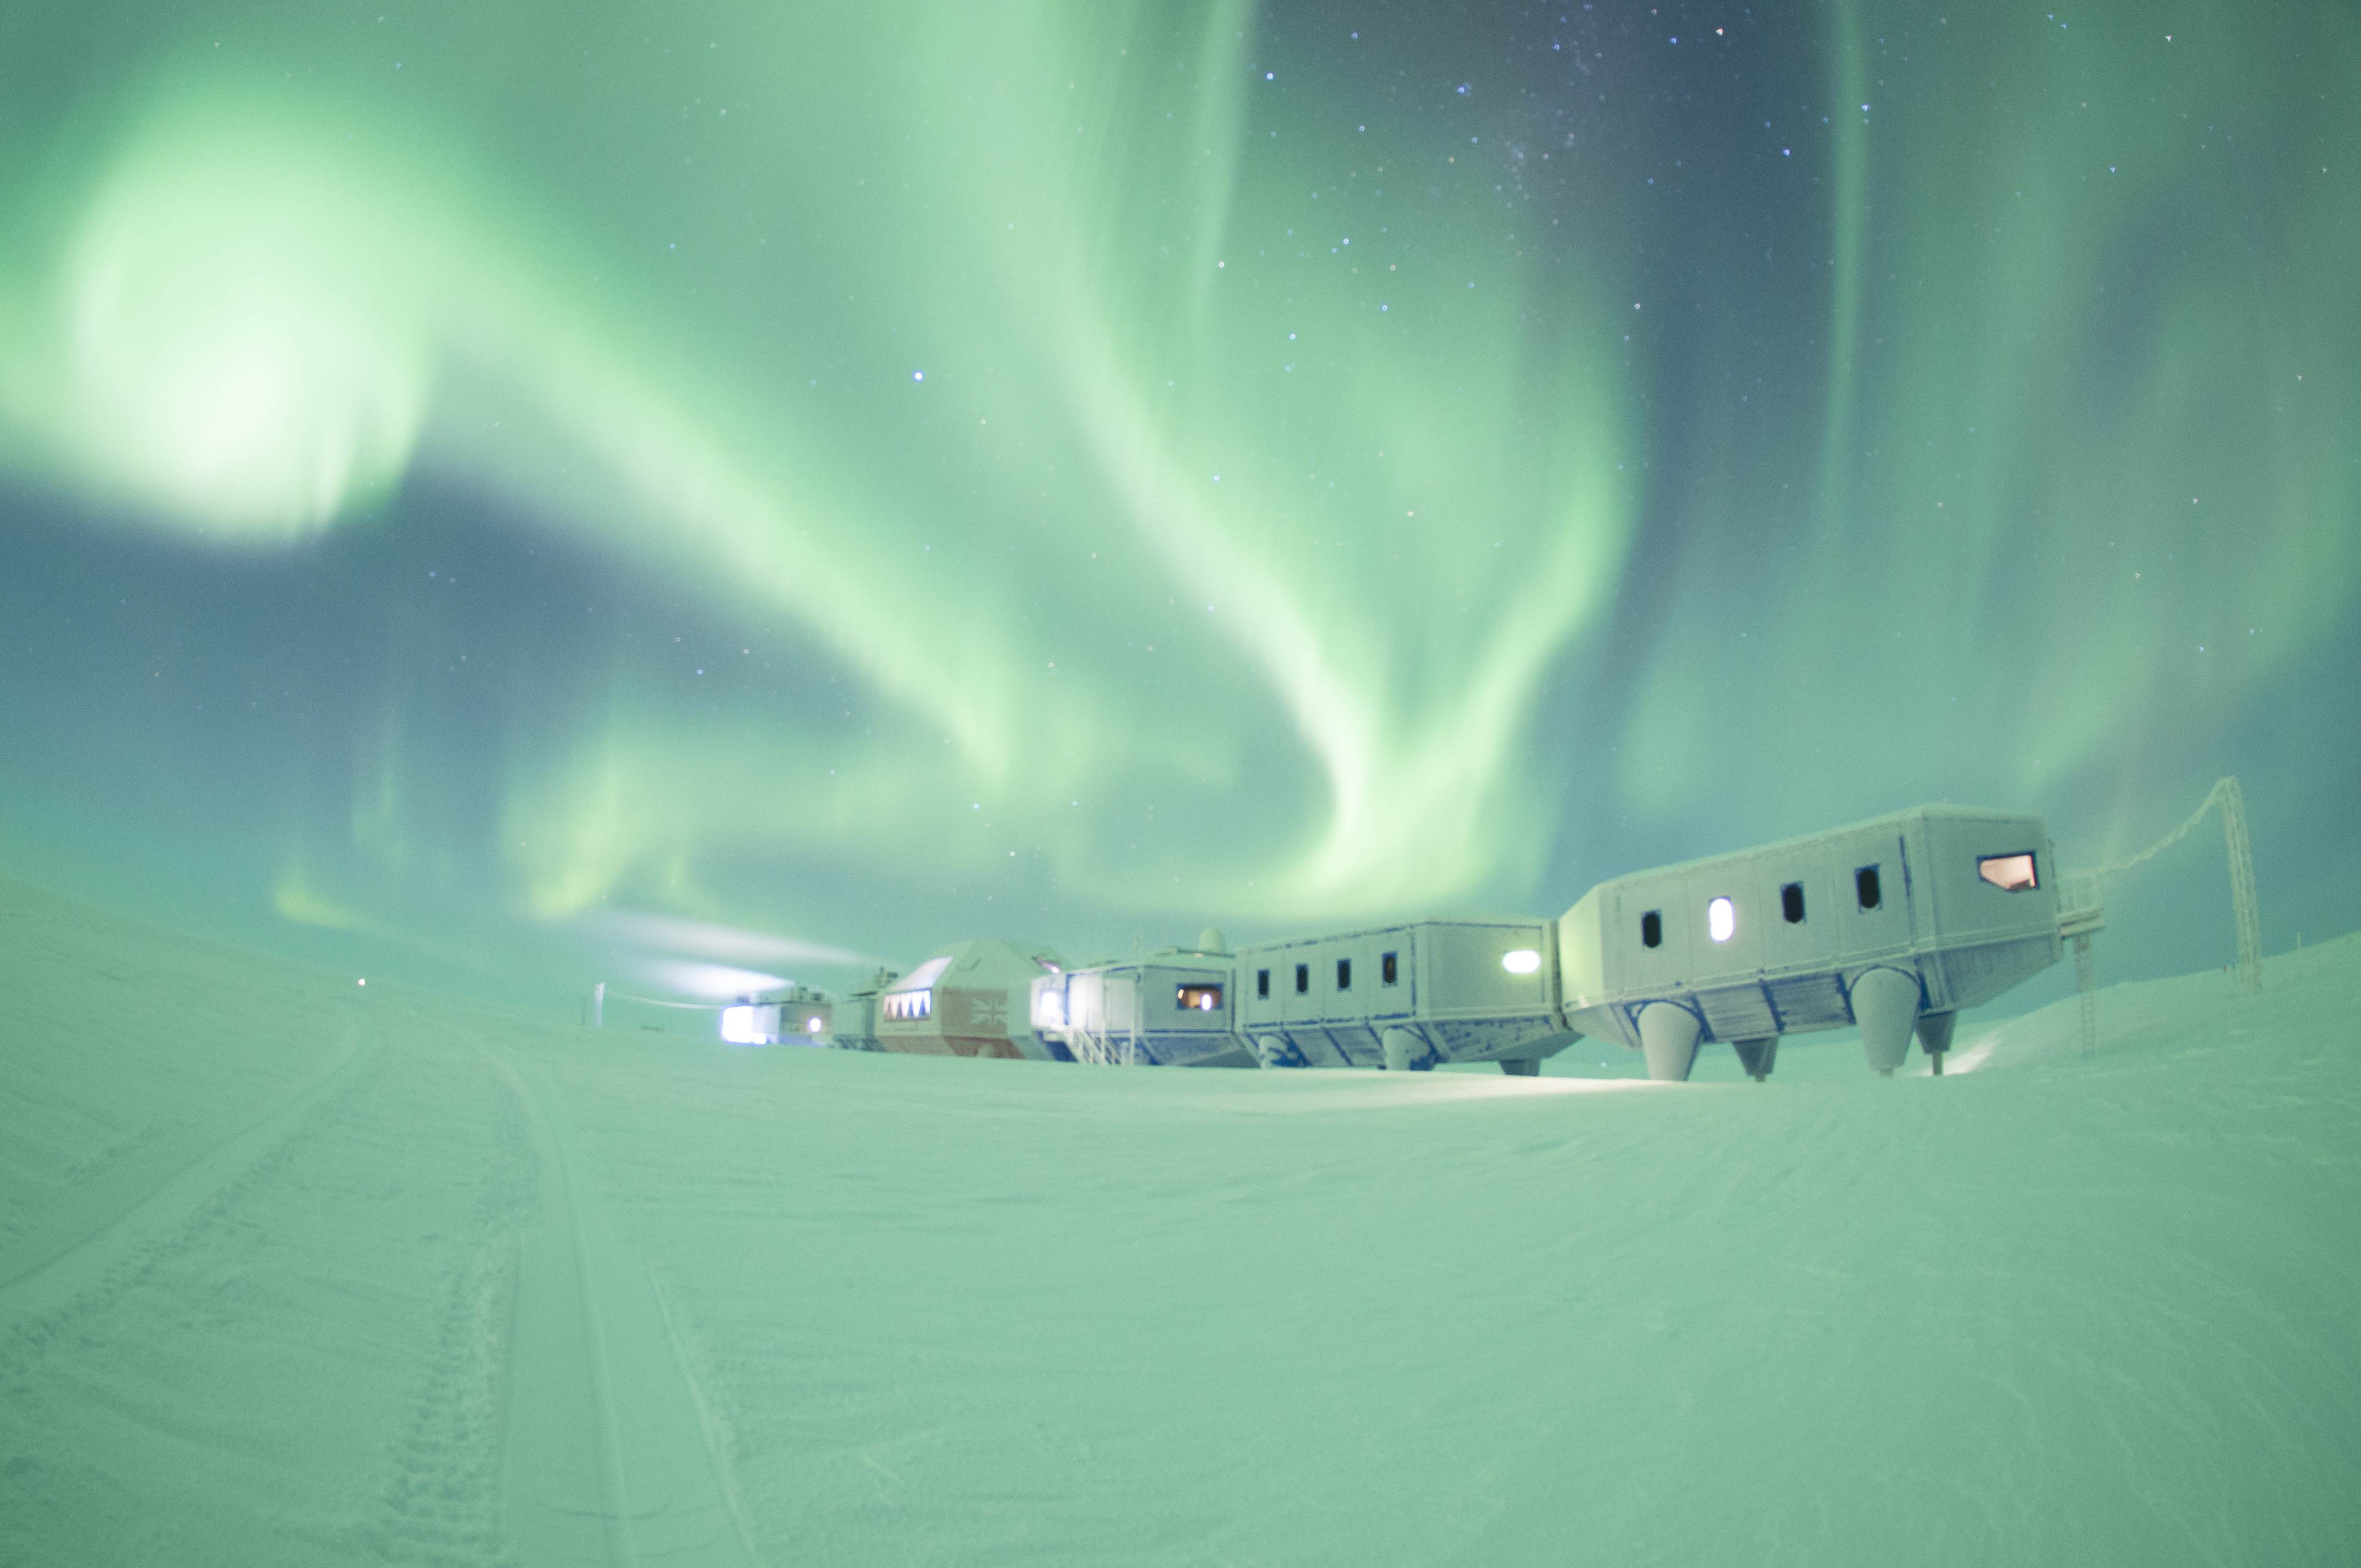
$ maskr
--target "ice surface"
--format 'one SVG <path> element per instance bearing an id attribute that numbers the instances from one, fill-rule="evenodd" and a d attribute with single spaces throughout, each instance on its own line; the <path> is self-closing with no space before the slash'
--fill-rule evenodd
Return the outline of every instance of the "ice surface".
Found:
<path id="1" fill-rule="evenodd" d="M 1822 1076 L 1797 1048 L 1769 1084 L 1643 1085 L 1444 1074 L 1170 1072 L 722 1047 L 544 1018 L 293 969 L 0 888 L 0 1563 L 2303 1563 L 2352 1561 L 2361 1440 L 2361 940 L 2273 959 L 2256 999 L 2216 972 L 2107 991 L 2098 1052 L 2081 1055 L 2072 1003 L 1993 1027 L 1963 1021 L 1951 1078 L 1874 1080 L 1843 1047 Z"/>

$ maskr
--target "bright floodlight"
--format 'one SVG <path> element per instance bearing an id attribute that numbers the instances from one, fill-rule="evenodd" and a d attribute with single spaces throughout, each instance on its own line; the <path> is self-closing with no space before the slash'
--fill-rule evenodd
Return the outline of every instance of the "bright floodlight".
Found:
<path id="1" fill-rule="evenodd" d="M 721 1013 L 720 1026 L 721 1037 L 725 1042 L 741 1045 L 762 1043 L 763 1038 L 755 1020 L 756 1009 L 749 1004 L 725 1007 Z"/>
<path id="2" fill-rule="evenodd" d="M 807 1025 L 807 1032 L 816 1035 L 822 1032 L 823 1020 L 816 1015 L 809 1018 Z"/>
<path id="3" fill-rule="evenodd" d="M 1713 898 L 1708 905 L 1708 933 L 1711 939 L 1717 943 L 1729 941 L 1734 933 L 1735 917 L 1733 901 L 1726 896 Z"/>
<path id="4" fill-rule="evenodd" d="M 1510 973 L 1522 975 L 1534 973 L 1540 966 L 1540 954 L 1535 949 L 1517 949 L 1507 953 L 1501 960 L 1503 969 Z"/>

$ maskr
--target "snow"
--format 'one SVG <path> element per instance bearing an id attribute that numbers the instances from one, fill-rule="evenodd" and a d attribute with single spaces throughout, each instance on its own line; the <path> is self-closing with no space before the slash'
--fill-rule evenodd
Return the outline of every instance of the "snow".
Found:
<path id="1" fill-rule="evenodd" d="M 1850 1045 L 1793 1041 L 1769 1085 L 1336 1072 L 1191 1073 L 738 1047 L 508 1011 L 222 949 L 0 885 L 0 1563 L 1653 1563 L 2349 1562 L 2361 1429 L 2360 938 L 2273 959 L 2255 999 L 2216 972 L 2106 990 L 2097 1051 L 2081 1054 L 2074 1003 L 1961 1033 L 1952 1076 L 1874 1079 Z"/>

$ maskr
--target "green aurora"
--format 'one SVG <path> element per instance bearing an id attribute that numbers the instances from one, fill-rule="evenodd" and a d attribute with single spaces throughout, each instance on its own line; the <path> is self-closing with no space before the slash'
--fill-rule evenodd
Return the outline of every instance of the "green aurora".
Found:
<path id="1" fill-rule="evenodd" d="M 2169 828 L 2222 772 L 2247 778 L 2272 947 L 2351 926 L 2361 772 L 2354 599 L 2361 542 L 2361 19 L 2349 6 L 1832 7 L 1776 21 L 1698 8 L 1105 5 L 740 6 L 38 6 L 0 25 L 0 597 L 18 644 L 0 692 L 8 870 L 304 952 L 513 986 L 573 985 L 647 916 L 765 935 L 823 983 L 977 930 L 1041 935 L 1073 950 L 1482 906 L 1556 914 L 1595 879 L 1941 796 L 2047 813 L 2069 863 L 2111 859 Z M 2127 889 L 2114 959 L 2136 969 L 2218 961 L 2220 867 L 2197 856 Z"/>

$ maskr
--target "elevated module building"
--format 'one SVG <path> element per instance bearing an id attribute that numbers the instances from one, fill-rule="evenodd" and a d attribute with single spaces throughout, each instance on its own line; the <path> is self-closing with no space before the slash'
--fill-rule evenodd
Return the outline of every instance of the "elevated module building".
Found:
<path id="1" fill-rule="evenodd" d="M 1490 1061 L 1520 1076 L 1585 1034 L 1642 1051 L 1652 1078 L 1685 1080 L 1703 1043 L 1727 1041 L 1756 1080 L 1770 1075 L 1780 1040 L 1790 1034 L 1858 1025 L 1871 1066 L 1888 1074 L 1904 1062 L 1914 1030 L 1939 1073 L 1959 1011 L 1985 1002 L 2058 960 L 2063 948 L 2053 849 L 2040 818 L 1935 804 L 1770 846 L 1619 877 L 1595 886 L 1558 919 L 1429 920 L 1228 949 L 1218 931 L 1205 931 L 1196 948 L 1070 970 L 1047 948 L 988 938 L 961 944 L 836 1010 L 841 1043 L 892 1051 L 1164 1065 L 1422 1069 Z"/>
<path id="2" fill-rule="evenodd" d="M 1927 806 L 1797 839 L 1618 878 L 1592 888 L 1556 924 L 1567 1021 L 1582 1033 L 1642 1050 L 1653 1079 L 1686 1080 L 1700 1043 L 1728 1041 L 1752 1077 L 1767 1076 L 1784 1035 L 1857 1025 L 1871 1065 L 1887 1074 L 1903 1062 L 1914 1027 L 1939 1072 L 1959 1010 L 1985 1002 L 2055 962 L 2062 953 L 2052 846 L 2040 818 L 1946 806 Z"/>

